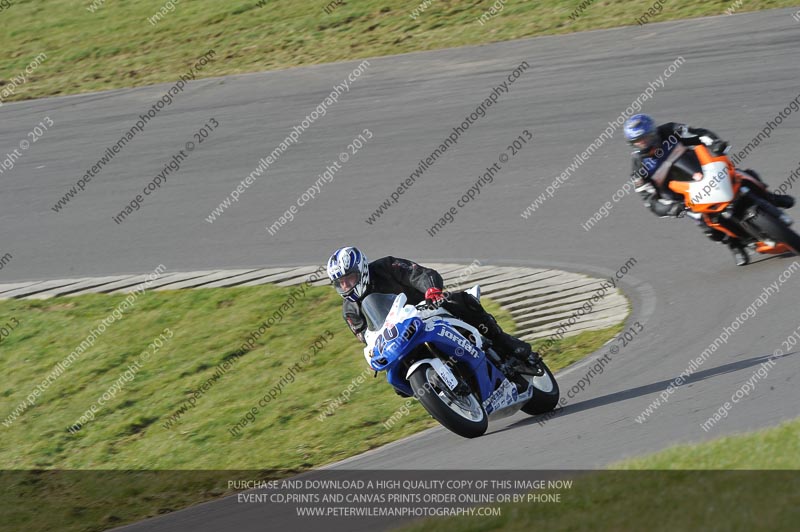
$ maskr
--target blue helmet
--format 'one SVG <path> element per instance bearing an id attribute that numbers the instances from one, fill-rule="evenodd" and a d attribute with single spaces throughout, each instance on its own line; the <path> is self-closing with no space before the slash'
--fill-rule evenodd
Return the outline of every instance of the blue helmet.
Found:
<path id="1" fill-rule="evenodd" d="M 365 296 L 369 282 L 369 263 L 365 255 L 355 247 L 344 247 L 335 251 L 329 259 L 327 265 L 327 273 L 329 278 L 339 294 L 345 299 L 356 302 Z"/>
<path id="2" fill-rule="evenodd" d="M 632 116 L 624 123 L 623 130 L 626 141 L 635 148 L 638 153 L 643 154 L 648 154 L 658 143 L 656 122 L 649 115 L 643 114 L 637 114 Z"/>

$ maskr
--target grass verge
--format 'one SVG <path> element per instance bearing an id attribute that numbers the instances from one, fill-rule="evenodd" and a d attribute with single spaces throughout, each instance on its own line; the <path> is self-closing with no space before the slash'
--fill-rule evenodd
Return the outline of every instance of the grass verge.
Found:
<path id="1" fill-rule="evenodd" d="M 402 529 L 406 532 L 444 532 L 528 531 L 537 528 L 553 531 L 608 530 L 612 531 L 739 530 L 796 530 L 800 514 L 800 418 L 775 427 L 751 433 L 724 437 L 705 443 L 676 446 L 655 454 L 614 464 L 608 470 L 576 477 L 572 489 L 561 490 L 561 503 L 547 503 L 502 505 L 502 516 L 445 520 L 427 520 Z"/>
<path id="2" fill-rule="evenodd" d="M 0 459 L 6 472 L 3 504 L 16 530 L 53 529 L 96 530 L 183 507 L 224 494 L 231 470 L 263 471 L 265 477 L 278 477 L 313 468 L 369 450 L 436 424 L 416 402 L 389 430 L 383 425 L 404 403 L 385 382 L 383 375 L 374 380 L 361 355 L 361 346 L 341 320 L 341 299 L 328 287 L 311 287 L 277 318 L 294 288 L 264 287 L 147 292 L 103 330 L 103 334 L 14 419 L 12 414 L 42 380 L 121 304 L 125 296 L 99 294 L 57 299 L 0 301 L 0 315 L 17 324 L 0 345 L 0 367 L 5 383 L 0 399 Z M 551 350 L 572 359 L 603 343 L 603 333 L 591 332 L 591 338 L 571 337 Z M 514 330 L 509 314 L 488 300 L 486 306 L 507 330 Z M 274 323 L 250 347 L 244 342 L 271 315 Z M 53 470 L 93 470 L 112 469 L 118 472 L 61 472 Z M 153 478 L 151 471 L 184 471 Z M 162 348 L 154 350 L 154 339 L 161 337 Z M 211 471 L 186 473 L 199 468 Z"/>
<path id="3" fill-rule="evenodd" d="M 328 2 L 299 2 L 292 0 L 177 1 L 151 0 L 116 2 L 102 0 L 13 0 L 0 14 L 6 31 L 0 35 L 0 48 L 11 51 L 0 57 L 0 70 L 3 74 L 0 99 L 7 101 L 144 85 L 177 80 L 206 50 L 215 49 L 217 57 L 199 73 L 201 78 L 401 53 L 504 41 L 521 38 L 637 24 L 637 19 L 647 14 L 646 23 L 702 16 L 794 6 L 794 0 L 712 0 L 701 2 L 661 2 L 658 9 L 652 0 L 599 1 L 563 0 L 540 2 L 481 1 L 469 3 L 446 0 L 348 0 L 325 11 Z M 47 57 L 30 75 L 25 73 L 26 66 L 42 52 Z M 18 86 L 12 80 L 21 74 L 27 79 Z"/>
<path id="4" fill-rule="evenodd" d="M 533 349 L 540 352 L 553 372 L 570 365 L 582 359 L 587 355 L 598 350 L 608 341 L 622 331 L 624 323 L 602 329 L 585 331 L 573 336 L 569 336 L 555 342 L 546 349 L 542 349 L 547 339 L 536 340 L 532 344 Z"/>

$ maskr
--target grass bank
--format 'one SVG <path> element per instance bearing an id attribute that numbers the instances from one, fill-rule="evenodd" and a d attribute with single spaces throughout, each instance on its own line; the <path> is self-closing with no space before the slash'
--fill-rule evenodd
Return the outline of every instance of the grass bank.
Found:
<path id="1" fill-rule="evenodd" d="M 403 529 L 407 532 L 458 532 L 524 531 L 539 528 L 554 531 L 635 531 L 644 530 L 665 531 L 796 530 L 800 512 L 800 418 L 775 427 L 751 433 L 724 437 L 706 443 L 676 446 L 655 454 L 614 464 L 606 471 L 575 477 L 573 488 L 560 491 L 560 502 L 502 505 L 502 516 L 461 519 L 424 521 Z M 544 489 L 543 493 L 555 493 Z"/>
<path id="2" fill-rule="evenodd" d="M 197 76 L 209 77 L 401 53 L 487 43 L 537 36 L 638 24 L 636 19 L 652 22 L 703 16 L 793 6 L 796 2 L 789 0 L 713 0 L 701 2 L 556 0 L 547 2 L 483 1 L 469 3 L 446 0 L 362 0 L 299 2 L 292 0 L 237 0 L 226 2 L 207 0 L 143 0 L 132 2 L 97 0 L 9 0 L 10 5 L 0 12 L 5 31 L 0 36 L 0 48 L 9 51 L 0 57 L 0 100 L 7 101 L 146 85 L 175 80 L 192 66 L 198 57 L 213 48 L 217 55 Z M 47 56 L 30 74 L 24 70 L 42 52 Z"/>

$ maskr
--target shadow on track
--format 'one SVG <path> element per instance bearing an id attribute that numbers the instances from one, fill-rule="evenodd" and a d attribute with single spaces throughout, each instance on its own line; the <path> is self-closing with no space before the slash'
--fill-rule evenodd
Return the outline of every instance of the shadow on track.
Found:
<path id="1" fill-rule="evenodd" d="M 497 434 L 507 430 L 536 423 L 546 422 L 572 414 L 618 402 L 663 391 L 677 377 L 638 387 L 609 394 L 592 399 L 573 404 L 569 404 L 557 409 L 548 415 L 540 415 L 521 420 L 497 431 L 493 431 L 487 434 Z M 775 357 L 766 355 L 729 363 L 724 365 L 696 372 L 684 379 L 684 383 L 678 388 L 714 377 L 752 367 L 765 362 L 771 358 L 777 360 L 800 353 L 798 351 Z"/>
<path id="2" fill-rule="evenodd" d="M 750 257 L 750 265 L 753 265 L 763 263 L 767 263 L 772 260 L 783 259 L 788 259 L 792 258 L 799 257 L 790 252 L 780 254 L 772 255 L 761 255 L 753 253 Z"/>

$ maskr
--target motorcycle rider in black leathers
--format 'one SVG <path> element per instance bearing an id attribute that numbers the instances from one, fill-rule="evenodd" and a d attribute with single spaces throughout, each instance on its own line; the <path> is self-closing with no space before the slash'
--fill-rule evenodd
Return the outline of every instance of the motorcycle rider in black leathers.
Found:
<path id="1" fill-rule="evenodd" d="M 343 316 L 349 327 L 359 340 L 365 343 L 364 332 L 368 326 L 361 310 L 361 302 L 369 293 L 405 294 L 409 304 L 418 304 L 424 300 L 430 305 L 443 308 L 456 317 L 477 328 L 492 344 L 500 357 L 510 356 L 529 364 L 539 362 L 538 354 L 532 352 L 529 344 L 504 332 L 491 314 L 486 311 L 475 297 L 463 291 L 443 293 L 444 284 L 441 275 L 433 269 L 427 268 L 409 260 L 389 256 L 370 262 L 362 252 L 354 247 L 343 247 L 334 252 L 327 263 L 327 273 L 337 291 L 343 298 Z"/>
<path id="2" fill-rule="evenodd" d="M 625 138 L 634 149 L 633 156 L 632 178 L 637 191 L 645 201 L 645 206 L 660 217 L 681 217 L 686 208 L 683 197 L 667 188 L 668 176 L 678 162 L 679 150 L 674 149 L 679 145 L 686 146 L 706 145 L 713 154 L 720 155 L 727 152 L 728 143 L 709 130 L 702 128 L 691 128 L 683 124 L 671 122 L 657 126 L 651 116 L 638 114 L 628 118 L 623 127 Z M 737 266 L 748 265 L 749 259 L 746 249 L 740 241 L 710 227 L 701 220 L 696 220 L 710 239 L 727 244 L 733 253 Z M 786 209 L 794 206 L 794 199 L 787 195 L 765 192 L 766 198 L 777 207 Z M 760 177 L 754 170 L 749 169 L 742 172 L 763 183 Z"/>

